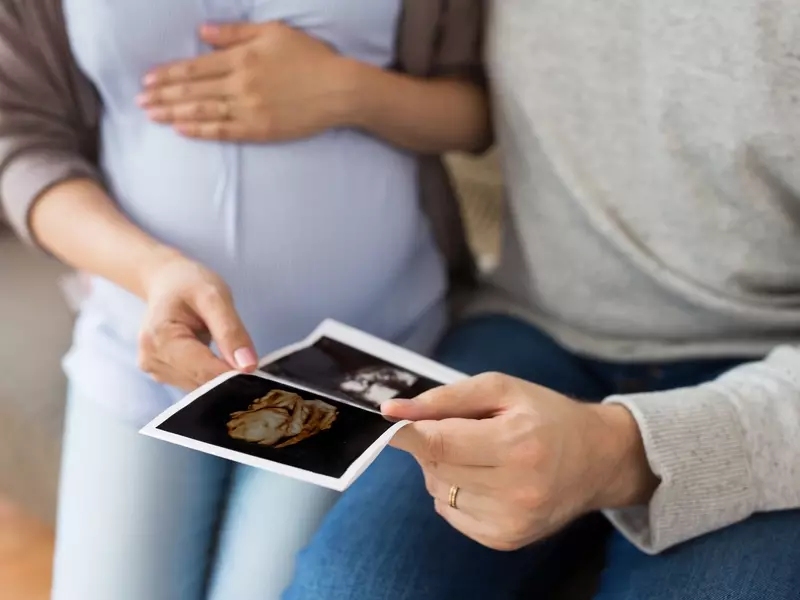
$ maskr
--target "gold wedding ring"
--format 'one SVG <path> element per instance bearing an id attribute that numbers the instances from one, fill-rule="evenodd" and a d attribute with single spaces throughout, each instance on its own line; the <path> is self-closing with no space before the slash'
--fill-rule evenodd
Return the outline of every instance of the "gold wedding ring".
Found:
<path id="1" fill-rule="evenodd" d="M 454 509 L 458 509 L 457 503 L 457 499 L 460 489 L 458 485 L 452 485 L 449 492 L 449 506 Z"/>

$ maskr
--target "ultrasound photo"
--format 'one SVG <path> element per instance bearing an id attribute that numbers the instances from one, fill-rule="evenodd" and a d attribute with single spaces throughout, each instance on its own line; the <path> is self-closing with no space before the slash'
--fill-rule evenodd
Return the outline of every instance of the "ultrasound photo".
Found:
<path id="1" fill-rule="evenodd" d="M 301 381 L 323 390 L 335 396 L 342 395 L 368 409 L 377 410 L 383 402 L 397 398 L 411 399 L 442 384 L 437 382 L 328 337 L 323 337 L 311 346 L 301 349 L 270 364 L 261 367 L 262 371 L 294 381 Z"/>
<path id="2" fill-rule="evenodd" d="M 236 374 L 200 395 L 190 403 L 155 426 L 156 437 L 167 433 L 170 442 L 180 437 L 181 444 L 248 464 L 265 461 L 286 467 L 277 471 L 287 473 L 291 470 L 299 470 L 331 480 L 340 480 L 354 464 L 395 425 L 378 415 L 264 376 Z M 309 479 L 301 474 L 299 478 Z"/>
<path id="3" fill-rule="evenodd" d="M 374 460 L 404 423 L 391 423 L 380 414 L 380 405 L 387 400 L 398 398 L 410 399 L 438 386 L 459 380 L 463 375 L 433 361 L 334 321 L 325 321 L 304 340 L 274 352 L 263 359 L 257 372 L 252 374 L 230 372 L 201 387 L 167 410 L 142 429 L 142 434 L 174 444 L 339 491 L 345 490 Z"/>

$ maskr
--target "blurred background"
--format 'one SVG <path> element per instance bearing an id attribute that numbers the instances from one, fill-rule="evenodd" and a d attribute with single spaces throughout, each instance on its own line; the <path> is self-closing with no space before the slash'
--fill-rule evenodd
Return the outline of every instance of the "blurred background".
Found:
<path id="1" fill-rule="evenodd" d="M 66 381 L 59 363 L 70 343 L 73 314 L 68 301 L 69 288 L 65 289 L 67 270 L 55 261 L 25 248 L 0 222 L 0 421 L 0 600 L 43 600 L 49 597 L 49 577 Z M 482 269 L 489 270 L 497 263 L 502 190 L 498 156 L 491 153 L 483 158 L 452 157 L 449 161 L 462 199 L 463 211 L 475 254 Z"/>

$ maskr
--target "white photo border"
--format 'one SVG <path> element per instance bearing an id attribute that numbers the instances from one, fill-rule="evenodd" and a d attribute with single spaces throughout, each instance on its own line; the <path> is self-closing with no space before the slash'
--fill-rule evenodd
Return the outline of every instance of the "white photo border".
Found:
<path id="1" fill-rule="evenodd" d="M 259 372 L 244 374 L 235 371 L 223 374 L 199 388 L 161 414 L 141 429 L 140 434 L 228 460 L 275 473 L 341 492 L 347 489 L 389 443 L 396 433 L 409 422 L 399 422 L 393 425 L 370 445 L 347 469 L 341 477 L 337 478 L 323 475 L 267 459 L 261 458 L 159 429 L 163 423 L 205 394 L 225 382 L 239 375 L 252 376 L 319 395 L 318 391 L 278 377 Z M 339 399 L 326 395 L 327 399 L 339 402 Z M 356 405 L 351 405 L 355 408 L 361 408 Z"/>
<path id="2" fill-rule="evenodd" d="M 396 423 L 377 439 L 352 463 L 341 477 L 335 478 L 225 448 L 158 429 L 164 422 L 213 389 L 242 373 L 231 370 L 200 387 L 162 413 L 141 429 L 141 434 L 208 454 L 341 492 L 347 489 L 375 459 L 407 421 Z M 449 384 L 465 379 L 466 375 L 427 358 L 336 321 L 328 319 L 324 321 L 305 339 L 269 354 L 259 362 L 259 369 L 296 352 L 312 346 L 321 339 L 327 337 L 419 375 L 443 384 Z M 310 386 L 267 373 L 257 371 L 249 375 L 316 394 L 370 413 L 365 407 L 352 403 Z"/>

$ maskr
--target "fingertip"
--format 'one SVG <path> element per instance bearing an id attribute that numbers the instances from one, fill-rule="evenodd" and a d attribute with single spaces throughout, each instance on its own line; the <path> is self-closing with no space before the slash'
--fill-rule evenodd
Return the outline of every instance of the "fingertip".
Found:
<path id="1" fill-rule="evenodd" d="M 176 133 L 182 136 L 187 137 L 194 138 L 199 137 L 197 128 L 195 124 L 188 122 L 182 122 L 173 124 L 173 128 Z"/>
<path id="2" fill-rule="evenodd" d="M 408 413 L 409 409 L 413 406 L 413 401 L 400 399 L 395 399 L 386 401 L 381 404 L 380 408 L 384 416 L 395 418 L 403 418 L 404 414 Z"/>
<path id="3" fill-rule="evenodd" d="M 252 348 L 247 347 L 243 347 L 236 350 L 233 355 L 235 364 L 237 368 L 243 371 L 251 372 L 256 368 L 258 360 L 255 353 Z"/>
<path id="4" fill-rule="evenodd" d="M 213 40 L 219 38 L 221 29 L 218 25 L 212 24 L 203 24 L 200 28 L 200 34 L 204 39 L 209 40 Z"/>

